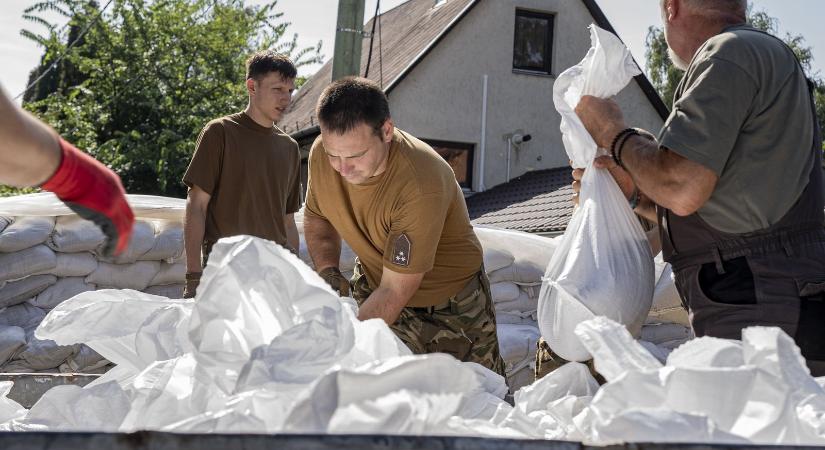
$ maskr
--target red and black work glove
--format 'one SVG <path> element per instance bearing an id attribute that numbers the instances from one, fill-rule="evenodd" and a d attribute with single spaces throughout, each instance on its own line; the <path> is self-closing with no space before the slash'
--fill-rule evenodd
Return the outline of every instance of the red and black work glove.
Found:
<path id="1" fill-rule="evenodd" d="M 188 272 L 185 277 L 185 282 L 186 280 L 183 296 L 183 298 L 194 298 L 196 293 L 197 288 L 199 285 L 202 273 L 200 272 Z"/>
<path id="2" fill-rule="evenodd" d="M 320 277 L 335 291 L 342 297 L 350 297 L 350 285 L 349 281 L 340 271 L 337 267 L 329 267 L 319 272 Z"/>
<path id="3" fill-rule="evenodd" d="M 103 250 L 106 256 L 122 253 L 127 247 L 131 236 L 134 219 L 134 215 L 126 199 L 125 191 L 118 176 L 102 164 L 59 137 L 61 153 L 61 162 L 56 172 L 40 188 L 53 192 L 56 196 L 81 217 L 94 222 L 108 238 Z"/>

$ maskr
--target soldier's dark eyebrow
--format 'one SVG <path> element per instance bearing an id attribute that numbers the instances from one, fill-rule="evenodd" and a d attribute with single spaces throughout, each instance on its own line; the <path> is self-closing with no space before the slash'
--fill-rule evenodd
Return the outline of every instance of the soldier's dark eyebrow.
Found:
<path id="1" fill-rule="evenodd" d="M 368 149 L 367 149 L 359 153 L 357 153 L 359 154 L 343 157 L 348 159 L 351 158 L 356 158 L 364 155 L 370 150 Z M 337 158 L 341 156 L 338 155 L 334 155 L 330 153 L 325 149 L 324 150 L 325 154 L 329 157 Z"/>

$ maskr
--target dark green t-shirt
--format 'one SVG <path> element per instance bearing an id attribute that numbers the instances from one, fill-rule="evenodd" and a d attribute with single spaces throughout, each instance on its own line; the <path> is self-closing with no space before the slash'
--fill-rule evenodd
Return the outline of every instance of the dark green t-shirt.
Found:
<path id="1" fill-rule="evenodd" d="M 697 212 L 701 218 L 718 230 L 731 233 L 743 233 L 764 229 L 778 222 L 793 205 L 807 184 L 812 163 L 813 119 L 805 76 L 791 51 L 777 39 L 743 25 L 729 28 L 708 40 L 696 53 L 675 95 L 674 107 L 659 136 L 661 145 L 714 171 L 720 177 L 710 200 Z"/>

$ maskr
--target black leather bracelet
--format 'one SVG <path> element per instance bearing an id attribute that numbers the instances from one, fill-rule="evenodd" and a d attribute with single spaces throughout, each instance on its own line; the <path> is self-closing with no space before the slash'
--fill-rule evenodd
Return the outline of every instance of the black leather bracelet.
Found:
<path id="1" fill-rule="evenodd" d="M 611 144 L 610 150 L 610 154 L 615 163 L 621 167 L 624 167 L 621 161 L 620 154 L 621 147 L 628 136 L 634 134 L 638 134 L 637 130 L 633 128 L 626 128 L 618 133 L 614 138 Z"/>

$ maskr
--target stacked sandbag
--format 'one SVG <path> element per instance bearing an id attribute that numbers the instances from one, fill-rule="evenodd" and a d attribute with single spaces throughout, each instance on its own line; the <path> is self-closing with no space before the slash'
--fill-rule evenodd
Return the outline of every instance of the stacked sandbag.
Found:
<path id="1" fill-rule="evenodd" d="M 182 297 L 185 277 L 182 222 L 185 202 L 181 200 L 147 196 L 128 196 L 137 217 L 128 249 L 116 256 L 106 257 L 101 253 L 106 237 L 93 222 L 80 218 L 50 194 L 37 194 L 0 199 L 0 372 L 92 372 L 105 370 L 110 363 L 84 345 L 58 346 L 54 342 L 35 339 L 34 331 L 47 312 L 66 300 L 84 292 L 102 289 L 132 289 L 173 298 Z"/>
<path id="2" fill-rule="evenodd" d="M 545 270 L 556 248 L 557 239 L 544 237 L 517 231 L 480 227 L 476 227 L 475 231 L 483 248 L 485 270 L 488 276 L 496 314 L 497 330 L 501 353 L 504 360 L 509 387 L 512 392 L 532 382 L 534 377 L 536 347 L 540 334 L 536 320 L 537 300 Z"/>
<path id="3" fill-rule="evenodd" d="M 641 331 L 640 340 L 654 344 L 665 358 L 670 352 L 694 337 L 689 321 L 687 311 L 684 306 L 675 285 L 674 275 L 670 264 L 664 261 L 661 253 L 654 258 L 655 277 L 656 281 L 651 309 Z"/>

